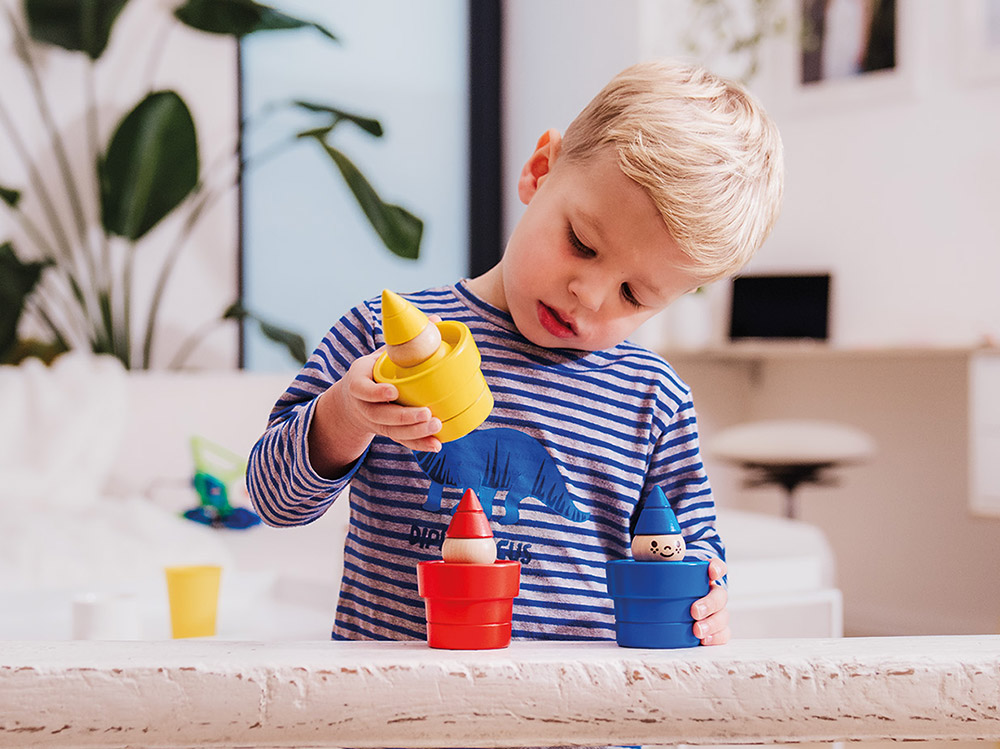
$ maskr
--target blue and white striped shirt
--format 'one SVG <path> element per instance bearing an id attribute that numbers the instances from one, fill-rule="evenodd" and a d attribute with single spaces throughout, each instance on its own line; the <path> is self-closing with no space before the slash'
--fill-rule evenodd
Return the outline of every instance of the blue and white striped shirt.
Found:
<path id="1" fill-rule="evenodd" d="M 725 557 L 716 532 L 713 495 L 700 458 L 696 419 L 690 391 L 661 357 L 627 341 L 607 350 L 592 352 L 539 348 L 519 334 L 510 315 L 475 297 L 463 283 L 404 295 L 426 313 L 468 324 L 482 354 L 482 369 L 496 402 L 485 424 L 465 438 L 446 444 L 441 454 L 415 453 L 386 438 L 376 437 L 348 475 L 332 481 L 318 476 L 308 461 L 307 435 L 317 396 L 340 378 L 355 359 L 382 346 L 380 299 L 370 300 L 350 311 L 328 333 L 271 412 L 267 429 L 251 452 L 247 482 L 256 509 L 267 524 L 278 526 L 307 524 L 320 517 L 349 483 L 351 508 L 340 597 L 333 630 L 334 639 L 424 639 L 424 604 L 417 594 L 416 563 L 440 557 L 440 546 L 452 512 L 466 488 L 446 474 L 490 473 L 475 487 L 491 522 L 500 558 L 522 562 L 521 591 L 514 603 L 513 637 L 541 639 L 614 639 L 613 607 L 605 588 L 604 562 L 628 556 L 630 521 L 640 500 L 659 484 L 676 512 L 691 558 Z M 514 487 L 520 475 L 537 474 L 534 490 Z"/>

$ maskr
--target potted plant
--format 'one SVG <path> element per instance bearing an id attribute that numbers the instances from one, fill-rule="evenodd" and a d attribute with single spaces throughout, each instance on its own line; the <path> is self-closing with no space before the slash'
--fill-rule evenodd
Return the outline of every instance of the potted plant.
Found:
<path id="1" fill-rule="evenodd" d="M 137 103 L 121 112 L 107 142 L 100 140 L 92 85 L 83 118 L 90 167 L 85 175 L 74 173 L 65 130 L 57 125 L 38 65 L 39 52 L 54 46 L 80 55 L 91 85 L 96 64 L 105 52 L 121 12 L 131 0 L 22 0 L 20 15 L 6 8 L 15 55 L 25 75 L 56 167 L 46 175 L 26 146 L 0 89 L 0 131 L 22 163 L 25 184 L 9 184 L 0 163 L 0 208 L 20 230 L 20 241 L 0 238 L 0 362 L 13 363 L 30 354 L 49 358 L 69 349 L 82 348 L 119 358 L 128 369 L 150 369 L 162 298 L 178 256 L 199 220 L 254 161 L 237 152 L 231 154 L 237 178 L 219 188 L 209 173 L 220 164 L 206 164 L 198 152 L 198 129 L 185 99 L 174 89 L 149 90 Z M 287 104 L 319 119 L 315 126 L 293 133 L 266 158 L 305 140 L 334 165 L 387 250 L 407 259 L 418 257 L 423 222 L 402 207 L 385 202 L 350 158 L 333 143 L 334 132 L 343 122 L 375 137 L 383 135 L 380 122 L 327 104 L 298 101 Z M 207 34 L 219 34 L 241 39 L 250 34 L 309 28 L 333 43 L 337 37 L 324 26 L 249 0 L 176 0 L 171 22 Z M 156 270 L 148 309 L 135 309 L 135 259 L 155 226 L 179 213 L 180 236 Z M 285 346 L 301 362 L 307 355 L 302 337 L 260 319 L 236 298 L 220 319 L 256 322 L 267 337 Z M 61 214 L 51 197 L 56 187 L 68 195 L 69 215 Z M 172 359 L 173 366 L 182 366 L 194 340 L 182 341 Z M 26 341 L 19 335 L 26 317 L 35 335 Z M 29 193 L 39 208 L 31 213 L 24 208 Z M 161 45 L 151 45 L 153 55 L 164 53 Z"/>

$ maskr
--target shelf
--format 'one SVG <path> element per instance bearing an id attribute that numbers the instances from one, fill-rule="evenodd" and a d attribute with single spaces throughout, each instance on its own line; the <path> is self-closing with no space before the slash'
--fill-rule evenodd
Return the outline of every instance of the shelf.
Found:
<path id="1" fill-rule="evenodd" d="M 820 358 L 830 359 L 921 358 L 967 357 L 975 355 L 1000 356 L 1000 347 L 953 346 L 934 346 L 844 347 L 818 342 L 776 342 L 748 341 L 701 349 L 661 349 L 656 351 L 668 361 L 679 360 L 701 360 L 709 362 L 719 362 L 732 361 L 736 362 L 799 359 L 806 360 Z"/>

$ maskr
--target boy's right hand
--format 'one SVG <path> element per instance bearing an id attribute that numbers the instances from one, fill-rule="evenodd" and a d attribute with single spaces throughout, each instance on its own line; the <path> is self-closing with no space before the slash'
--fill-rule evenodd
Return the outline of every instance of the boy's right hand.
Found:
<path id="1" fill-rule="evenodd" d="M 318 474 L 329 477 L 340 476 L 362 454 L 375 435 L 385 436 L 412 450 L 436 452 L 442 447 L 440 441 L 433 435 L 441 429 L 441 421 L 432 415 L 429 408 L 404 406 L 393 402 L 398 396 L 395 386 L 373 380 L 374 366 L 383 349 L 354 360 L 346 374 L 319 397 L 309 436 L 310 460 Z"/>
<path id="2" fill-rule="evenodd" d="M 345 413 L 360 431 L 385 436 L 412 450 L 438 452 L 442 443 L 432 435 L 441 430 L 441 421 L 432 415 L 430 408 L 405 406 L 395 403 L 398 393 L 396 387 L 387 383 L 378 383 L 373 378 L 374 366 L 383 349 L 357 359 L 351 366 L 342 381 L 344 397 L 342 403 Z"/>

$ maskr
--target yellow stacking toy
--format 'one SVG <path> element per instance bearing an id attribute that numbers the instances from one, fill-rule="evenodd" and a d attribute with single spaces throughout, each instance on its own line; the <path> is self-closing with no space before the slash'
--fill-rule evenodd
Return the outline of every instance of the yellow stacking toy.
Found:
<path id="1" fill-rule="evenodd" d="M 434 416 L 442 421 L 442 429 L 434 435 L 443 442 L 455 440 L 474 430 L 488 417 L 494 404 L 494 400 L 480 368 L 481 356 L 469 329 L 464 323 L 452 320 L 433 323 L 415 306 L 392 291 L 384 290 L 382 294 L 382 324 L 387 350 L 375 363 L 374 374 L 375 381 L 393 384 L 398 390 L 397 402 L 404 405 L 429 407 Z"/>

